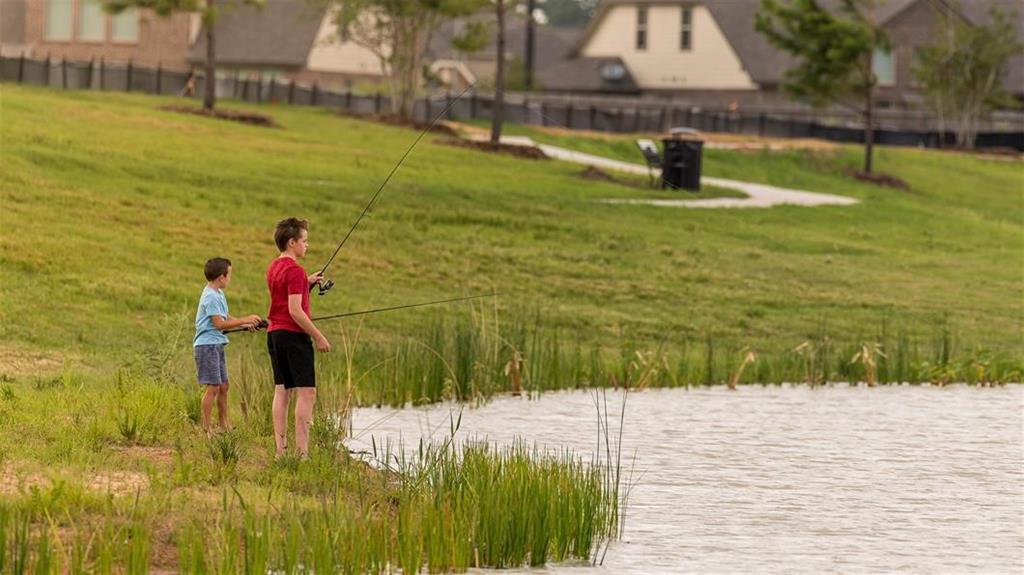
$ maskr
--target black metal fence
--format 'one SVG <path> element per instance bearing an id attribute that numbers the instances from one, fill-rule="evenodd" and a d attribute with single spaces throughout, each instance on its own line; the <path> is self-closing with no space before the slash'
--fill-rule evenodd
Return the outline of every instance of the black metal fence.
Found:
<path id="1" fill-rule="evenodd" d="M 858 143 L 864 141 L 864 129 L 841 117 L 823 117 L 803 111 L 735 111 L 639 101 L 581 101 L 571 99 L 508 94 L 504 106 L 504 116 L 507 122 L 609 132 L 665 132 L 678 125 L 705 131 L 787 138 L 816 138 L 840 142 Z M 129 63 L 57 61 L 2 57 L 0 61 L 0 81 L 69 89 L 88 89 L 202 97 L 205 78 L 196 76 L 192 92 L 186 95 L 190 72 L 133 66 Z M 244 75 L 217 77 L 217 96 L 255 103 L 274 103 L 335 108 L 357 114 L 382 114 L 390 111 L 390 102 L 385 95 L 334 91 L 319 87 Z M 453 103 L 451 93 L 416 99 L 413 111 L 414 119 L 429 120 L 451 103 L 445 116 L 452 120 L 491 119 L 495 104 L 493 96 L 473 92 Z M 887 128 L 883 126 L 875 131 L 875 142 L 885 145 L 925 147 L 951 146 L 955 140 L 951 132 Z M 976 144 L 978 148 L 1012 148 L 1024 152 L 1024 122 L 1019 114 L 1001 122 L 1003 129 L 979 132 Z"/>

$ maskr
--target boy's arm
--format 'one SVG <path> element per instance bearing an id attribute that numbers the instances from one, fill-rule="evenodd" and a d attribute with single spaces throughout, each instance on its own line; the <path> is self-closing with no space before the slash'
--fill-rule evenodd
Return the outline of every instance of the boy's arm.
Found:
<path id="1" fill-rule="evenodd" d="M 233 318 L 230 316 L 224 317 L 220 315 L 211 315 L 211 321 L 215 328 L 220 331 L 223 331 L 240 327 L 249 327 L 259 321 L 258 316 L 255 321 L 250 320 L 253 316 L 245 318 Z"/>
<path id="2" fill-rule="evenodd" d="M 237 318 L 228 314 L 226 319 L 229 321 L 241 321 L 246 324 L 250 324 L 255 325 L 261 322 L 262 318 L 257 314 L 251 314 L 242 318 Z"/>
<path id="3" fill-rule="evenodd" d="M 302 302 L 303 294 L 290 294 L 288 297 L 288 308 L 291 318 L 309 335 L 314 339 L 317 349 L 324 352 L 330 351 L 330 345 L 328 341 L 316 327 L 312 321 L 302 308 Z"/>

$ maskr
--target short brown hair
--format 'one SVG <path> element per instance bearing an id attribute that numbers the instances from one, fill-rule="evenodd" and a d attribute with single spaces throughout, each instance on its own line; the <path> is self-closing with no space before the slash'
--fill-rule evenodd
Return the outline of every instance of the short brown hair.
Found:
<path id="1" fill-rule="evenodd" d="M 228 273 L 228 270 L 231 265 L 231 261 L 225 258 L 216 257 L 210 259 L 205 263 L 204 270 L 204 274 L 207 281 L 212 281 Z"/>
<path id="2" fill-rule="evenodd" d="M 302 230 L 308 231 L 308 221 L 292 217 L 279 221 L 277 224 L 274 235 L 275 242 L 280 251 L 284 252 L 290 240 L 299 238 Z"/>

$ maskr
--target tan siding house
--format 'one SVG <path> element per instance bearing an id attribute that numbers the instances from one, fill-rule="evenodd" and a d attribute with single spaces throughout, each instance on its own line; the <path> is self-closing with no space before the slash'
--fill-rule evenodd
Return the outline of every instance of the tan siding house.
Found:
<path id="1" fill-rule="evenodd" d="M 576 53 L 584 57 L 620 57 L 629 69 L 637 85 L 643 90 L 756 90 L 757 86 L 743 67 L 742 63 L 708 9 L 701 4 L 672 2 L 631 3 L 612 4 L 596 16 L 599 20 L 582 39 Z"/>
<path id="2" fill-rule="evenodd" d="M 618 57 L 631 75 L 640 94 L 684 98 L 695 103 L 724 103 L 768 105 L 789 104 L 789 98 L 779 90 L 785 72 L 795 61 L 771 45 L 753 27 L 760 0 L 603 0 L 574 50 L 580 69 L 595 58 Z M 1015 16 L 1018 29 L 1024 37 L 1024 2 L 1020 0 L 888 0 L 877 5 L 873 17 L 891 38 L 892 52 L 875 54 L 874 64 L 879 83 L 878 95 L 881 106 L 913 107 L 921 102 L 920 91 L 913 78 L 913 61 L 919 48 L 934 43 L 940 12 L 951 13 L 971 24 L 985 23 L 993 6 Z M 1011 93 L 1024 97 L 1024 55 L 1012 58 L 1002 82 Z M 588 89 L 580 89 L 581 82 L 555 80 L 549 89 L 566 92 L 610 92 L 592 81 Z M 836 9 L 837 0 L 819 0 L 826 9 Z"/>

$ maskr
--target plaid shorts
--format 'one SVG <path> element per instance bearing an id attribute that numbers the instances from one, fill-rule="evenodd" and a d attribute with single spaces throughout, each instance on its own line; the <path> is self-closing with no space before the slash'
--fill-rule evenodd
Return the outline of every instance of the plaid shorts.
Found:
<path id="1" fill-rule="evenodd" d="M 194 353 L 197 371 L 197 379 L 200 384 L 209 385 L 219 385 L 228 381 L 227 367 L 224 344 L 208 344 L 195 346 Z"/>

